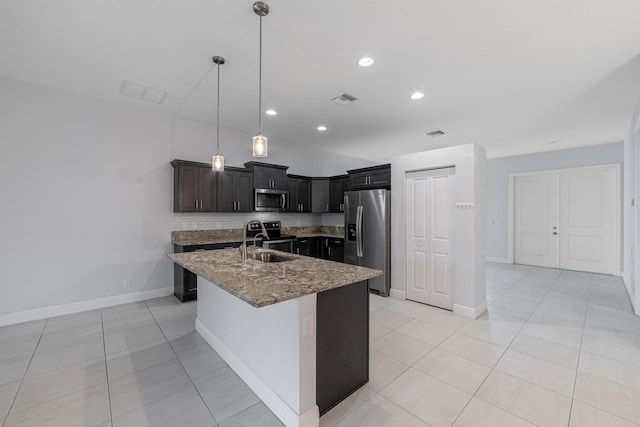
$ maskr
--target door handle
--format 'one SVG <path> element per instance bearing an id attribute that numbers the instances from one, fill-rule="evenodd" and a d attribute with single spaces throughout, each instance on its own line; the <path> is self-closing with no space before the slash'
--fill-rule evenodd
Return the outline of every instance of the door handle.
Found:
<path id="1" fill-rule="evenodd" d="M 362 239 L 362 230 L 363 206 L 357 206 L 356 217 L 357 215 L 356 224 L 356 250 L 358 258 L 363 256 Z"/>

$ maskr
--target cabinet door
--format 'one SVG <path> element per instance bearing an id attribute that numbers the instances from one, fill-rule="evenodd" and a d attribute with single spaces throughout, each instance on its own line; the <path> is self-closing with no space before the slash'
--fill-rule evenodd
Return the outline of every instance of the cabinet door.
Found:
<path id="1" fill-rule="evenodd" d="M 281 168 L 257 165 L 252 167 L 254 173 L 253 178 L 255 188 L 269 189 L 286 190 L 287 188 L 287 183 L 286 170 Z"/>
<path id="2" fill-rule="evenodd" d="M 333 237 L 325 237 L 325 251 L 322 258 L 330 260 L 328 261 L 344 262 L 344 239 L 341 239 Z"/>
<path id="3" fill-rule="evenodd" d="M 329 179 L 312 179 L 311 186 L 311 211 L 314 213 L 324 213 L 330 211 L 329 207 L 330 201 L 330 183 Z"/>
<path id="4" fill-rule="evenodd" d="M 368 185 L 369 177 L 369 173 L 367 172 L 361 172 L 359 173 L 354 173 L 350 175 L 350 187 L 354 189 L 359 188 L 366 188 Z"/>
<path id="5" fill-rule="evenodd" d="M 199 206 L 196 206 L 196 202 L 198 195 L 198 168 L 194 166 L 189 166 L 179 165 L 174 173 L 178 175 L 174 178 L 174 211 L 179 212 L 193 212 L 197 210 Z"/>
<path id="6" fill-rule="evenodd" d="M 298 240 L 297 238 L 296 246 L 294 252 L 295 252 L 300 255 L 309 256 L 310 256 L 310 243 L 308 238 L 299 238 Z"/>
<path id="7" fill-rule="evenodd" d="M 199 211 L 210 212 L 215 212 L 217 206 L 215 181 L 216 183 L 216 174 L 209 168 L 198 168 L 198 189 Z"/>
<path id="8" fill-rule="evenodd" d="M 381 188 L 379 187 L 385 187 L 390 188 L 391 180 L 391 174 L 390 167 L 382 169 L 376 170 L 370 172 L 369 186 Z"/>
<path id="9" fill-rule="evenodd" d="M 217 194 L 217 207 L 219 212 L 231 212 L 235 210 L 234 185 L 234 179 L 235 175 L 232 171 L 226 170 L 218 173 Z"/>
<path id="10" fill-rule="evenodd" d="M 295 178 L 288 178 L 287 182 L 288 194 L 289 199 L 288 202 L 288 207 L 287 211 L 292 212 L 299 212 L 298 197 L 298 184 L 299 180 Z"/>
<path id="11" fill-rule="evenodd" d="M 271 178 L 273 185 L 272 189 L 281 190 L 287 190 L 287 183 L 286 170 L 277 168 L 273 168 L 271 171 Z"/>
<path id="12" fill-rule="evenodd" d="M 235 174 L 234 181 L 234 197 L 236 202 L 236 211 L 245 212 L 250 212 L 254 210 L 253 203 L 254 196 L 253 185 L 254 181 L 253 174 L 248 171 L 239 171 L 233 173 Z"/>
<path id="13" fill-rule="evenodd" d="M 271 169 L 266 167 L 254 166 L 253 168 L 254 184 L 255 188 L 267 189 L 270 188 L 271 174 Z"/>
<path id="14" fill-rule="evenodd" d="M 300 212 L 311 212 L 311 179 L 300 179 L 298 186 L 298 202 L 301 206 Z"/>
<path id="15" fill-rule="evenodd" d="M 330 182 L 330 211 L 335 213 L 344 212 L 344 195 L 345 191 L 348 191 L 349 185 L 349 177 L 341 177 L 339 178 L 332 178 Z"/>

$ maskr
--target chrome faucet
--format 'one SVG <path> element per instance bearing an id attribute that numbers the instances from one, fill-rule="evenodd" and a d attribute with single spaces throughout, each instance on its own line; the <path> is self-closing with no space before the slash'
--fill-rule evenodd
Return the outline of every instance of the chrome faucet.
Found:
<path id="1" fill-rule="evenodd" d="M 243 239 L 243 243 L 240 249 L 241 251 L 241 256 L 242 260 L 247 260 L 247 232 L 249 224 L 256 223 L 261 226 L 263 236 L 267 239 L 269 239 L 268 234 L 264 225 L 261 220 L 253 219 L 255 220 L 250 220 L 245 224 L 244 228 Z M 255 237 L 254 239 L 254 257 L 255 255 Z"/>
<path id="2" fill-rule="evenodd" d="M 255 235 L 253 239 L 253 250 L 252 252 L 253 258 L 255 261 L 256 257 L 257 241 L 257 240 L 259 236 L 266 238 L 265 234 L 261 232 Z"/>

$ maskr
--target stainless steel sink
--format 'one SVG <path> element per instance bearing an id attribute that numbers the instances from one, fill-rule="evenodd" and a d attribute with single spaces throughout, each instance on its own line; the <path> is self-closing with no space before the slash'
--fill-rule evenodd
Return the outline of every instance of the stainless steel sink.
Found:
<path id="1" fill-rule="evenodd" d="M 287 257 L 271 251 L 257 251 L 255 254 L 255 259 L 262 262 L 268 263 L 272 263 L 288 261 L 294 260 L 296 258 Z"/>

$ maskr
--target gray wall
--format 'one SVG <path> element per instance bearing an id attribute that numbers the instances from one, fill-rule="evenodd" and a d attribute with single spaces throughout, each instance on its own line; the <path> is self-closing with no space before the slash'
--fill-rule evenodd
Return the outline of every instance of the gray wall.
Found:
<path id="1" fill-rule="evenodd" d="M 487 257 L 491 259 L 506 259 L 508 255 L 508 243 L 509 209 L 508 182 L 509 174 L 527 172 L 619 163 L 624 163 L 624 146 L 622 141 L 614 143 L 578 148 L 492 159 L 487 161 Z"/>
<path id="2" fill-rule="evenodd" d="M 172 169 L 169 163 L 173 158 L 209 162 L 215 149 L 215 126 L 116 103 L 108 102 L 0 78 L 0 194 L 3 200 L 0 209 L 0 325 L 4 315 L 41 308 L 157 290 L 173 286 L 173 266 L 166 254 L 171 253 L 170 233 L 174 225 L 172 206 Z M 273 138 L 270 142 L 268 162 L 292 166 L 290 172 L 308 175 L 329 175 L 372 164 L 368 161 L 350 158 Z M 240 166 L 251 159 L 251 134 L 223 128 L 221 132 L 221 150 L 229 165 Z M 126 279 L 132 280 L 130 287 L 124 285 Z"/>

